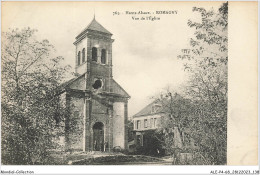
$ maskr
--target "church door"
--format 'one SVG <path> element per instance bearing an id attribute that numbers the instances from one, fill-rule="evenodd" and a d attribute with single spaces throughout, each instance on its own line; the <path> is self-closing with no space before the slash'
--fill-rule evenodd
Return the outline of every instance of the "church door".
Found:
<path id="1" fill-rule="evenodd" d="M 104 151 L 104 127 L 103 123 L 99 122 L 98 122 L 94 124 L 93 129 L 93 150 L 96 151 Z"/>

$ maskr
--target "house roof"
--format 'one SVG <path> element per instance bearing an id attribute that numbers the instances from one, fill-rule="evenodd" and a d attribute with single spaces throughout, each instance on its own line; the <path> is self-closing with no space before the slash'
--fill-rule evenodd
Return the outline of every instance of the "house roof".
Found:
<path id="1" fill-rule="evenodd" d="M 157 99 L 153 101 L 153 102 L 149 104 L 133 116 L 133 118 L 143 116 L 158 114 L 165 113 L 169 113 L 170 111 L 171 100 L 168 98 L 165 98 L 161 99 Z M 173 102 L 177 102 L 182 99 L 182 100 L 186 100 L 183 97 L 177 94 L 173 97 Z M 155 108 L 155 109 L 152 108 L 156 107 Z"/>
<path id="2" fill-rule="evenodd" d="M 158 104 L 158 107 L 156 111 L 157 112 L 153 112 L 153 106 L 160 103 L 157 103 L 160 101 L 158 100 L 154 100 L 154 101 L 146 106 L 132 117 L 136 117 L 143 116 L 154 114 L 163 113 L 167 111 L 168 110 L 164 107 L 166 106 L 159 106 Z"/>
<path id="3" fill-rule="evenodd" d="M 103 33 L 112 35 L 112 33 L 111 33 L 106 29 L 99 23 L 97 22 L 95 18 L 94 18 L 88 26 L 81 32 L 80 33 L 76 38 L 77 39 L 88 31 L 90 30 L 95 31 L 101 32 Z"/>

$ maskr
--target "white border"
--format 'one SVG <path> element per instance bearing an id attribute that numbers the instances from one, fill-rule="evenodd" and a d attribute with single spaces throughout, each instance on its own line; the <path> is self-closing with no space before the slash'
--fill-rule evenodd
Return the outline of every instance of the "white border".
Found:
<path id="1" fill-rule="evenodd" d="M 174 166 L 145 166 L 141 165 L 137 166 L 119 166 L 121 165 L 113 166 L 93 166 L 89 165 L 75 166 L 28 166 L 17 166 L 5 165 L 0 165 L 0 171 L 10 171 L 9 175 L 10 174 L 26 174 L 22 171 L 33 171 L 33 174 L 64 174 L 62 175 L 69 174 L 128 174 L 199 174 L 201 175 L 206 174 L 210 174 L 211 171 L 217 171 L 217 174 L 228 174 L 228 170 L 230 175 L 233 170 L 250 170 L 251 172 L 255 170 L 259 170 L 260 153 L 258 150 L 258 166 Z M 258 34 L 258 68 L 260 67 L 259 56 L 259 50 L 260 38 Z M 260 90 L 259 81 L 259 69 L 258 72 L 258 91 Z M 258 18 L 259 16 L 260 2 L 258 4 Z M 7 1 L 26 1 L 24 0 L 4 0 Z M 128 0 L 112 0 L 115 1 L 130 1 Z M 259 128 L 259 117 L 258 113 L 258 130 Z M 40 0 L 26 0 L 29 1 L 42 1 Z M 260 26 L 259 23 L 259 17 L 258 20 L 258 30 Z M 258 138 L 258 145 L 260 145 L 259 136 Z M 260 108 L 260 106 L 258 102 L 258 111 Z M 1 0 L 0 4 L 5 1 Z M 148 0 L 151 1 L 159 1 L 157 0 Z M 167 1 L 175 1 L 173 0 L 164 0 Z M 177 0 L 180 1 L 188 1 L 186 0 Z M 199 0 L 202 1 L 210 1 L 208 0 Z M 217 1 L 224 1 L 222 0 L 214 0 Z M 230 1 L 237 1 L 235 0 L 227 0 Z M 223 170 L 223 173 L 218 172 Z M 47 1 L 53 1 L 51 0 L 44 0 Z M 90 1 L 96 1 L 94 0 L 87 0 Z M 111 1 L 109 0 L 102 0 L 105 1 Z M 250 0 L 253 1 L 259 1 L 257 0 Z M 83 0 L 77 0 L 80 1 L 85 1 Z M 147 0 L 141 0 L 144 1 L 149 1 Z M 194 0 L 188 0 L 191 1 L 196 1 Z M 260 97 L 258 94 L 258 99 Z M 244 0 L 237 0 L 240 1 Z M 1 158 L 0 163 L 1 164 Z"/>

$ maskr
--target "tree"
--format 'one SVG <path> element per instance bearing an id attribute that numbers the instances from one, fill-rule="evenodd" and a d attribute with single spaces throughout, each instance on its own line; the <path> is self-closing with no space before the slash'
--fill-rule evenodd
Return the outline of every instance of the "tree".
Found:
<path id="1" fill-rule="evenodd" d="M 221 100 L 226 100 L 227 96 L 227 67 L 228 57 L 227 52 L 228 46 L 227 29 L 228 25 L 227 20 L 227 12 L 228 4 L 224 3 L 219 9 L 219 13 L 215 13 L 213 10 L 207 11 L 203 8 L 199 8 L 195 7 L 193 9 L 194 12 L 199 12 L 202 18 L 201 23 L 197 22 L 188 21 L 188 26 L 196 29 L 195 34 L 194 32 L 195 38 L 190 38 L 190 49 L 184 49 L 184 54 L 179 56 L 184 62 L 185 69 L 192 73 L 191 74 L 189 90 L 189 95 L 196 99 L 202 100 L 206 100 L 213 104 L 218 104 Z"/>
<path id="2" fill-rule="evenodd" d="M 2 128 L 2 162 L 5 164 L 46 164 L 50 160 L 49 151 L 55 147 L 53 140 L 55 136 L 55 132 L 59 127 L 63 120 L 63 109 L 59 102 L 59 98 L 56 94 L 59 86 L 65 78 L 70 67 L 68 66 L 61 66 L 62 57 L 58 57 L 50 58 L 54 48 L 48 40 L 38 41 L 35 35 L 36 30 L 26 28 L 21 30 L 11 30 L 2 34 L 2 77 Z"/>
<path id="3" fill-rule="evenodd" d="M 192 136 L 198 143 L 200 147 L 200 151 L 208 164 L 226 164 L 227 124 L 227 96 L 228 89 L 227 82 L 228 70 L 227 66 L 228 60 L 228 38 L 227 34 L 228 24 L 228 3 L 224 3 L 217 11 L 194 7 L 192 11 L 200 13 L 202 19 L 198 22 L 188 21 L 188 26 L 195 29 L 195 38 L 191 38 L 190 43 L 190 49 L 183 49 L 183 54 L 178 57 L 183 60 L 185 69 L 190 72 L 190 81 L 186 93 L 188 98 L 190 98 L 195 106 L 195 111 L 194 119 L 190 128 L 192 128 Z"/>
<path id="4" fill-rule="evenodd" d="M 180 164 L 180 154 L 178 153 L 184 152 L 186 153 L 190 151 L 191 145 L 191 139 L 189 135 L 188 130 L 189 129 L 193 119 L 192 116 L 193 116 L 194 106 L 191 100 L 185 98 L 181 95 L 177 93 L 172 92 L 167 88 L 166 92 L 162 92 L 157 98 L 156 96 L 157 104 L 161 105 L 162 118 L 161 122 L 162 128 L 157 130 L 157 135 L 155 134 L 153 135 L 161 144 L 163 148 L 166 152 L 166 154 L 174 155 L 177 160 L 177 164 Z"/>
<path id="5" fill-rule="evenodd" d="M 179 59 L 183 60 L 184 70 L 189 72 L 189 83 L 184 87 L 185 89 L 183 96 L 178 95 L 174 92 L 168 90 L 160 95 L 157 99 L 164 108 L 164 112 L 167 114 L 164 119 L 164 124 L 162 129 L 163 137 L 158 139 L 162 142 L 168 153 L 174 154 L 176 159 L 175 164 L 180 164 L 180 152 L 191 152 L 195 155 L 193 162 L 188 162 L 194 164 L 226 164 L 227 130 L 227 85 L 228 41 L 227 37 L 228 19 L 228 3 L 223 3 L 216 13 L 214 9 L 208 10 L 202 8 L 194 7 L 193 11 L 200 14 L 202 18 L 197 21 L 188 20 L 188 26 L 195 29 L 194 38 L 190 38 L 190 48 L 182 50 L 183 54 L 178 56 Z"/>

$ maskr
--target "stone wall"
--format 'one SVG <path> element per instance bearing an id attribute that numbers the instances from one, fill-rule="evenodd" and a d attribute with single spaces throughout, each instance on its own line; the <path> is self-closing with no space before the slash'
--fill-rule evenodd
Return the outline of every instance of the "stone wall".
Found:
<path id="1" fill-rule="evenodd" d="M 83 121 L 84 117 L 83 110 L 84 104 L 84 100 L 81 98 L 79 98 L 71 97 L 70 104 L 70 110 L 69 127 L 69 145 L 70 149 L 75 150 L 82 150 L 83 148 L 83 129 L 84 125 Z"/>
<path id="2" fill-rule="evenodd" d="M 95 123 L 100 122 L 104 125 L 104 143 L 109 141 L 109 123 L 108 108 L 96 100 L 93 100 L 92 103 L 92 114 L 91 119 L 92 117 L 91 126 L 90 124 L 91 130 L 90 136 L 93 138 L 93 127 Z M 93 146 L 93 139 L 92 138 L 91 140 L 91 146 Z"/>
<path id="3" fill-rule="evenodd" d="M 110 40 L 106 40 L 99 38 L 101 39 L 92 38 L 91 35 L 88 39 L 88 53 L 90 53 L 86 56 L 88 56 L 88 60 L 92 60 L 91 55 L 92 57 L 92 47 L 96 47 L 97 49 L 97 54 L 98 58 L 97 59 L 97 63 L 101 64 L 101 51 L 102 49 L 106 49 L 106 55 L 107 59 L 106 60 L 106 64 L 111 64 L 112 56 L 112 44 Z"/>
<path id="4" fill-rule="evenodd" d="M 75 59 L 76 73 L 82 74 L 86 72 L 87 72 L 87 62 L 86 64 L 88 52 L 87 45 L 87 38 L 86 38 L 82 40 L 78 43 L 77 44 L 76 46 Z M 85 49 L 85 61 L 86 62 L 82 63 L 82 51 L 84 47 Z M 79 66 L 78 63 L 78 54 L 79 50 L 81 54 L 80 58 L 81 56 L 81 62 Z"/>
<path id="5" fill-rule="evenodd" d="M 115 102 L 113 105 L 113 113 L 114 111 L 113 120 L 113 147 L 119 146 L 123 149 L 125 149 L 125 128 L 124 107 L 124 103 L 122 102 Z"/>
<path id="6" fill-rule="evenodd" d="M 82 76 L 79 78 L 70 85 L 70 87 L 71 89 L 84 90 L 86 89 L 86 85 L 85 78 L 86 77 Z"/>
<path id="7" fill-rule="evenodd" d="M 111 82 L 112 73 L 111 69 L 108 65 L 104 65 L 98 64 L 94 62 L 92 62 L 90 68 L 91 75 L 89 79 L 90 82 L 92 82 L 88 85 L 92 86 L 94 83 L 96 79 L 101 79 L 103 84 L 102 86 L 102 90 L 105 91 L 109 91 L 109 86 L 111 86 Z"/>
<path id="8" fill-rule="evenodd" d="M 85 63 L 80 65 L 76 67 L 76 71 L 75 72 L 81 75 L 86 72 L 87 72 L 87 62 L 85 62 Z"/>
<path id="9" fill-rule="evenodd" d="M 104 142 L 106 145 L 106 151 L 112 151 L 113 147 L 118 146 L 123 149 L 127 148 L 126 146 L 127 140 L 126 127 L 127 107 L 127 103 L 123 102 L 116 102 L 110 107 L 104 105 L 100 102 L 98 100 L 92 99 L 91 102 L 81 97 L 68 96 L 67 101 L 70 110 L 69 115 L 67 121 L 68 125 L 67 140 L 67 150 L 80 151 L 93 151 L 93 127 L 95 123 L 100 122 L 103 124 L 104 138 Z M 85 127 L 84 122 L 86 122 Z M 90 115 L 87 114 L 90 113 Z M 83 116 L 86 115 L 86 117 Z"/>
<path id="10" fill-rule="evenodd" d="M 89 65 L 89 76 L 90 74 L 89 81 L 89 86 L 90 86 L 94 83 L 95 79 L 102 79 L 103 85 L 102 90 L 105 91 L 109 91 L 110 87 L 108 86 L 111 84 L 112 70 L 111 64 L 112 62 L 112 45 L 111 41 L 100 39 L 96 39 L 91 37 L 89 38 L 88 39 L 88 56 L 87 54 Z M 101 51 L 102 49 L 106 49 L 106 64 L 101 64 Z M 97 49 L 97 62 L 93 61 L 92 60 L 92 47 L 96 47 Z"/>
<path id="11" fill-rule="evenodd" d="M 76 69 L 76 73 L 83 74 L 90 70 L 88 70 L 87 62 L 92 62 L 92 48 L 95 47 L 97 48 L 97 62 L 94 62 L 101 65 L 111 65 L 112 63 L 112 44 L 113 40 L 109 39 L 97 38 L 99 39 L 92 37 L 94 36 L 89 35 L 89 36 L 85 38 L 76 44 L 75 61 Z M 102 49 L 105 49 L 106 51 L 106 63 L 104 64 L 101 63 L 101 53 Z M 82 63 L 82 51 L 84 47 L 85 49 L 85 61 L 86 62 Z M 78 54 L 79 50 L 81 53 L 81 62 L 79 66 L 78 64 Z M 107 74 L 102 74 L 105 75 Z"/>

